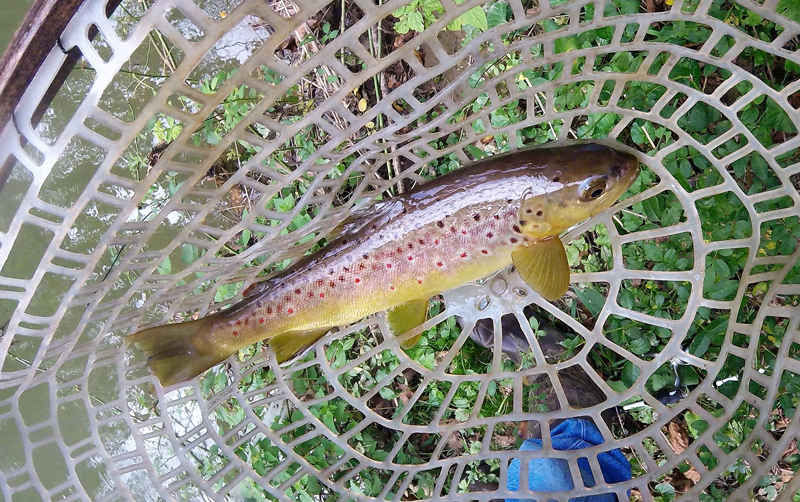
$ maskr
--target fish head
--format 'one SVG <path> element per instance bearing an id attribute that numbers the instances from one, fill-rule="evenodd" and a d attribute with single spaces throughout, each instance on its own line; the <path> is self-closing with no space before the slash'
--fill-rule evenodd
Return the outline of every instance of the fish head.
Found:
<path id="1" fill-rule="evenodd" d="M 540 163 L 544 167 L 538 170 L 534 179 L 541 179 L 546 189 L 532 190 L 529 196 L 524 196 L 520 207 L 519 224 L 524 234 L 534 238 L 542 238 L 555 236 L 611 207 L 639 175 L 639 162 L 636 156 L 601 144 L 587 144 L 562 150 L 550 161 Z"/>

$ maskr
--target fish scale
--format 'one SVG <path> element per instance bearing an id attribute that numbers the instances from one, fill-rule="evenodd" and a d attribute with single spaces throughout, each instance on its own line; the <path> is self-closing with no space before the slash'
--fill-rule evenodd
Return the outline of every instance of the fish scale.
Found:
<path id="1" fill-rule="evenodd" d="M 387 320 L 395 336 L 424 322 L 429 297 L 491 274 L 513 263 L 527 282 L 545 298 L 555 299 L 565 292 L 569 282 L 569 271 L 559 233 L 609 207 L 639 174 L 636 157 L 599 144 L 580 145 L 522 151 L 491 158 L 449 174 L 353 215 L 343 225 L 341 234 L 326 247 L 266 281 L 249 287 L 244 300 L 225 310 L 199 320 L 147 329 L 128 337 L 149 355 L 148 365 L 164 384 L 176 383 L 193 377 L 245 346 L 266 339 L 281 363 L 300 355 L 332 327 L 350 324 L 377 312 L 388 311 Z"/>
<path id="2" fill-rule="evenodd" d="M 384 310 L 421 296 L 429 296 L 481 277 L 510 264 L 510 250 L 516 247 L 518 242 L 526 242 L 530 239 L 513 230 L 519 210 L 519 202 L 508 203 L 503 198 L 503 207 L 498 208 L 483 201 L 463 209 L 456 214 L 416 229 L 397 242 L 387 242 L 376 248 L 371 239 L 365 239 L 348 253 L 311 266 L 303 277 L 285 283 L 254 303 L 245 315 L 265 322 L 243 324 L 242 319 L 227 321 L 235 336 L 251 336 L 259 331 L 259 325 L 272 321 L 276 330 L 284 330 L 283 324 L 291 325 L 294 330 L 313 329 L 364 315 L 358 308 L 358 300 L 366 295 L 381 295 L 379 302 L 371 300 L 369 308 Z M 347 312 L 339 319 L 328 320 L 317 315 L 308 319 L 306 313 L 315 312 L 341 297 L 350 299 L 352 303 L 338 310 Z M 415 219 L 414 213 L 406 213 L 402 218 Z M 217 343 L 225 343 L 229 337 L 224 335 Z M 409 225 L 404 221 L 398 221 L 398 225 Z"/>

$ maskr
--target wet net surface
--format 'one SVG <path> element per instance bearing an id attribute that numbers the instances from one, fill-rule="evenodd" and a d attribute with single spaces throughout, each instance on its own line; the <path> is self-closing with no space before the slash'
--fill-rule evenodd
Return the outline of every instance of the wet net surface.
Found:
<path id="1" fill-rule="evenodd" d="M 64 47 L 78 46 L 85 57 L 60 91 L 73 105 L 50 109 L 34 128 L 30 119 L 64 56 L 55 50 L 35 79 L 0 141 L 0 157 L 13 166 L 0 195 L 0 438 L 0 500 L 30 500 L 377 499 L 487 500 L 504 498 L 510 460 L 553 456 L 568 460 L 577 488 L 547 496 L 558 501 L 590 493 L 578 476 L 577 458 L 587 457 L 599 490 L 663 501 L 671 491 L 687 500 L 791 497 L 800 487 L 789 467 L 799 431 L 793 414 L 800 381 L 798 205 L 798 54 L 791 2 L 680 2 L 645 13 L 625 13 L 618 2 L 582 1 L 535 5 L 513 1 L 484 5 L 486 27 L 454 42 L 452 24 L 483 4 L 442 2 L 422 27 L 388 49 L 381 39 L 403 3 L 245 2 L 223 8 L 178 1 L 123 5 L 107 20 L 102 2 L 87 1 L 62 37 Z M 249 347 L 198 380 L 165 389 L 148 373 L 142 353 L 124 344 L 124 336 L 144 326 L 200 316 L 236 301 L 245 287 L 319 246 L 353 207 L 380 193 L 399 190 L 485 155 L 549 141 L 596 138 L 638 154 L 644 173 L 615 208 L 567 234 L 573 285 L 567 297 L 550 305 L 508 271 L 435 299 L 420 345 L 405 351 L 387 332 L 382 314 L 329 334 L 302 360 L 284 369 L 272 364 L 268 347 Z M 468 335 L 479 318 L 499 323 L 515 315 L 530 349 L 517 361 L 475 345 Z M 549 439 L 554 421 L 576 415 L 595 422 L 606 442 L 573 452 L 553 451 Z M 595 456 L 618 447 L 635 466 L 631 482 L 605 484 Z M 565 335 L 567 349 L 549 357 L 534 315 Z M 240 68 L 216 75 L 209 55 L 235 47 Z M 541 452 L 517 452 L 520 434 L 539 428 L 545 444 Z M 572 398 L 573 380 L 594 382 L 597 399 L 588 407 Z M 659 401 L 678 371 L 684 398 L 666 406 Z M 140 71 L 130 63 L 153 57 L 169 62 L 157 76 Z M 754 54 L 784 69 L 777 76 L 746 63 Z M 331 11 L 343 22 L 320 27 Z M 773 38 L 758 35 L 764 22 L 772 26 Z M 163 144 L 146 135 L 160 127 Z"/>

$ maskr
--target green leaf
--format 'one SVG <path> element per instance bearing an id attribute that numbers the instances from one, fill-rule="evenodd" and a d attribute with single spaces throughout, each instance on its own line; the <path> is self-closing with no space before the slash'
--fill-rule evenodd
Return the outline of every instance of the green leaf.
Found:
<path id="1" fill-rule="evenodd" d="M 199 257 L 199 251 L 197 247 L 193 245 L 189 244 L 184 244 L 182 247 L 182 253 L 181 258 L 183 262 L 189 265 L 197 261 Z"/>
<path id="2" fill-rule="evenodd" d="M 796 22 L 800 22 L 800 3 L 797 2 L 797 0 L 781 0 L 778 4 L 777 9 L 776 9 L 778 13 Z"/>
<path id="3" fill-rule="evenodd" d="M 635 365 L 629 361 L 626 361 L 623 367 L 621 375 L 622 383 L 628 388 L 632 387 L 638 378 L 640 374 L 640 369 Z"/>
<path id="4" fill-rule="evenodd" d="M 642 355 L 647 353 L 650 351 L 651 345 L 649 341 L 645 336 L 641 338 L 637 338 L 632 340 L 630 344 L 630 348 L 631 352 L 637 355 Z"/>
<path id="5" fill-rule="evenodd" d="M 615 380 L 609 380 L 605 382 L 609 385 L 609 387 L 616 391 L 621 393 L 626 391 L 629 388 L 623 382 Z"/>
<path id="6" fill-rule="evenodd" d="M 408 29 L 406 32 L 410 30 L 421 32 L 425 30 L 424 21 L 422 13 L 415 10 L 408 13 L 405 20 Z"/>
<path id="7" fill-rule="evenodd" d="M 493 4 L 489 7 L 486 13 L 486 17 L 489 28 L 493 28 L 509 21 L 508 10 L 509 10 L 507 2 L 501 1 Z"/>
<path id="8" fill-rule="evenodd" d="M 597 316 L 604 306 L 606 299 L 601 293 L 596 290 L 589 288 L 582 289 L 580 288 L 574 288 L 576 294 L 580 300 L 587 308 L 593 316 Z"/>
<path id="9" fill-rule="evenodd" d="M 710 346 L 711 342 L 711 336 L 707 333 L 702 333 L 697 335 L 693 340 L 689 347 L 688 352 L 698 357 L 702 357 L 707 351 Z"/>
<path id="10" fill-rule="evenodd" d="M 171 262 L 169 256 L 167 256 L 157 269 L 157 273 L 166 275 L 171 273 Z"/>
<path id="11" fill-rule="evenodd" d="M 710 299 L 720 301 L 725 301 L 733 299 L 739 287 L 739 282 L 734 280 L 724 280 L 705 288 L 709 291 L 707 295 Z"/>
<path id="12" fill-rule="evenodd" d="M 486 157 L 486 153 L 484 151 L 472 144 L 470 144 L 465 147 L 465 150 L 477 160 L 480 160 Z"/>
<path id="13" fill-rule="evenodd" d="M 489 28 L 486 14 L 483 10 L 481 6 L 476 6 L 463 14 L 457 18 L 447 26 L 447 29 L 454 31 L 458 31 L 466 24 L 474 27 L 481 31 L 485 31 Z"/>

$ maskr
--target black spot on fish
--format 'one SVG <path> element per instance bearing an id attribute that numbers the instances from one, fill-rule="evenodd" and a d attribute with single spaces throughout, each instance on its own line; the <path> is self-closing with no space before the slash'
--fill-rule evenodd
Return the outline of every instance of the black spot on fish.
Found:
<path id="1" fill-rule="evenodd" d="M 349 272 L 349 268 L 347 267 L 343 267 L 343 271 L 345 272 Z"/>
<path id="2" fill-rule="evenodd" d="M 500 220 L 500 216 L 496 214 L 494 216 L 495 221 L 496 220 Z"/>
<path id="3" fill-rule="evenodd" d="M 521 233 L 521 228 L 517 225 L 513 225 L 513 228 L 514 232 L 519 233 Z"/>
<path id="4" fill-rule="evenodd" d="M 505 201 L 509 204 L 510 204 L 514 201 L 512 199 L 508 199 Z"/>
<path id="5" fill-rule="evenodd" d="M 367 259 L 369 258 L 368 254 L 365 254 L 361 257 L 366 260 Z"/>
<path id="6" fill-rule="evenodd" d="M 451 234 L 452 233 L 456 233 L 456 228 L 454 227 L 450 227 Z"/>
<path id="7" fill-rule="evenodd" d="M 349 242 L 348 241 L 347 239 L 343 239 L 342 242 L 343 245 L 345 245 Z"/>
<path id="8" fill-rule="evenodd" d="M 511 238 L 510 239 L 510 243 L 514 244 L 518 242 L 518 239 L 514 237 L 513 237 Z"/>
<path id="9" fill-rule="evenodd" d="M 540 217 L 543 216 L 543 212 L 544 211 L 540 210 L 538 211 L 537 211 L 536 215 Z"/>
<path id="10" fill-rule="evenodd" d="M 437 225 L 439 228 L 443 228 L 444 227 L 444 223 L 441 221 L 439 221 L 438 220 Z"/>
<path id="11" fill-rule="evenodd" d="M 526 221 L 524 220 L 519 220 L 519 222 L 520 226 L 524 226 L 526 225 Z"/>
<path id="12" fill-rule="evenodd" d="M 558 176 L 556 176 L 552 178 L 552 182 L 560 182 L 560 177 Z"/>
<path id="13" fill-rule="evenodd" d="M 490 233 L 487 233 L 487 237 L 489 238 L 493 238 L 493 236 L 494 236 L 492 232 L 488 232 Z"/>
<path id="14" fill-rule="evenodd" d="M 614 164 L 610 169 L 610 172 L 612 176 L 617 177 L 621 174 L 621 168 L 618 164 Z"/>
<path id="15" fill-rule="evenodd" d="M 480 221 L 480 214 L 477 213 L 473 215 L 473 219 L 476 221 Z"/>
<path id="16" fill-rule="evenodd" d="M 339 276 L 339 280 L 342 282 L 346 281 L 345 280 L 345 277 L 343 276 Z"/>

